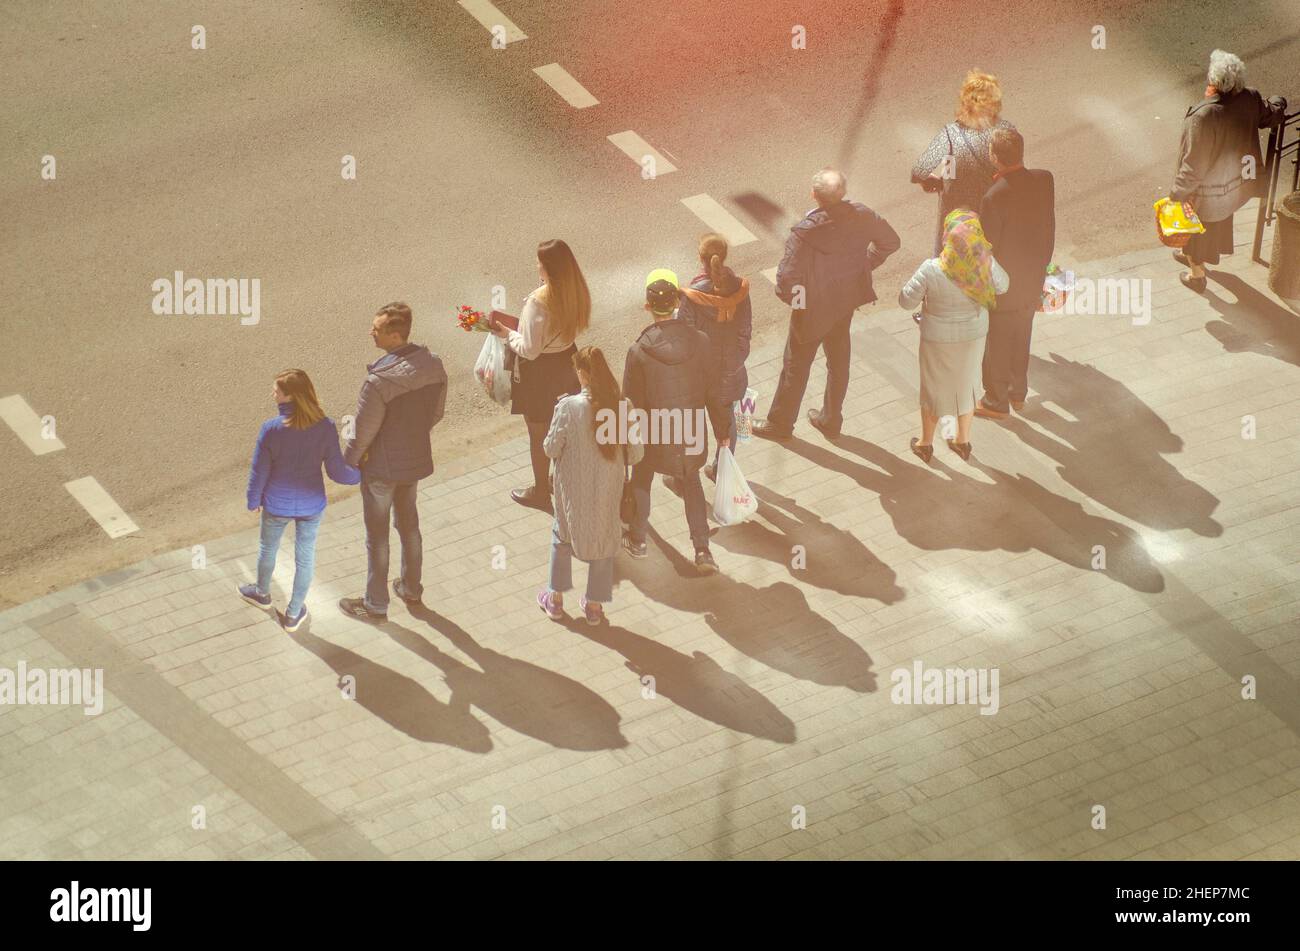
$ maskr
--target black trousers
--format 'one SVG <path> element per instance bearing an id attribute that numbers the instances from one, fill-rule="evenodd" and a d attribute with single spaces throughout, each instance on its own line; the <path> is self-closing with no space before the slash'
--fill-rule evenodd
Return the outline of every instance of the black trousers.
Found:
<path id="1" fill-rule="evenodd" d="M 801 313 L 792 313 L 780 378 L 767 418 L 769 425 L 780 431 L 792 431 L 806 390 L 812 363 L 820 348 L 826 355 L 827 375 L 821 415 L 827 427 L 833 430 L 842 426 L 842 410 L 848 387 L 851 346 L 850 330 L 853 310 L 835 321 L 821 336 L 809 335 Z"/>
<path id="2" fill-rule="evenodd" d="M 1031 306 L 1017 309 L 1001 309 L 990 312 L 989 329 L 982 366 L 982 379 L 984 390 L 983 402 L 991 408 L 1003 412 L 1010 412 L 1010 402 L 1024 402 L 1028 391 L 1027 374 L 1029 361 L 1033 321 L 1035 309 Z"/>

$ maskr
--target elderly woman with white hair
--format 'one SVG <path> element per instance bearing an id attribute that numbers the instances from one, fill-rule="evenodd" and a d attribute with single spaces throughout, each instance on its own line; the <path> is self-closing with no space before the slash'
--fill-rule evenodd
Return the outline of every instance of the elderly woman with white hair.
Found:
<path id="1" fill-rule="evenodd" d="M 1179 275 L 1181 283 L 1199 294 L 1207 287 L 1205 264 L 1219 264 L 1221 254 L 1233 253 L 1233 213 L 1259 194 L 1263 171 L 1258 130 L 1276 125 L 1284 118 L 1287 102 L 1279 96 L 1265 102 L 1258 91 L 1245 86 L 1245 65 L 1237 55 L 1216 49 L 1211 54 L 1203 102 L 1189 108 L 1183 122 L 1178 170 L 1169 197 L 1191 207 L 1206 228 L 1203 234 L 1194 235 L 1183 249 L 1174 253 L 1175 260 L 1191 269 Z"/>

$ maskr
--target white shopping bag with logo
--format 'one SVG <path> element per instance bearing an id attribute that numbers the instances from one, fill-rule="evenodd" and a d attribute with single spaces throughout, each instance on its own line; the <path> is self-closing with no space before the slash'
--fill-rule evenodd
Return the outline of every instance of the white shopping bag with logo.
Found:
<path id="1" fill-rule="evenodd" d="M 758 509 L 758 501 L 748 485 L 731 451 L 727 447 L 720 450 L 716 476 L 716 491 L 714 505 L 714 517 L 719 524 L 725 526 L 741 524 L 753 516 Z"/>
<path id="2" fill-rule="evenodd" d="M 752 429 L 754 421 L 758 391 L 752 388 L 747 388 L 742 398 L 733 403 L 733 412 L 735 420 L 736 436 L 737 441 L 749 441 L 752 437 Z"/>
<path id="3" fill-rule="evenodd" d="M 498 403 L 504 405 L 509 404 L 511 397 L 511 384 L 510 375 L 505 368 L 505 341 L 494 334 L 489 334 L 477 359 L 474 369 L 475 378 L 483 387 L 488 396 Z"/>

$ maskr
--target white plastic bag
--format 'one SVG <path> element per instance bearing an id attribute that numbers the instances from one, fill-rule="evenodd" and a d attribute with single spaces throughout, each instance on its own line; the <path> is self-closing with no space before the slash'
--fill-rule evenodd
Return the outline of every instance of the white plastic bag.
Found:
<path id="1" fill-rule="evenodd" d="M 511 395 L 511 379 L 505 368 L 505 341 L 494 334 L 489 334 L 475 363 L 474 372 L 475 378 L 484 388 L 487 395 L 499 404 L 509 404 Z"/>
<path id="2" fill-rule="evenodd" d="M 720 450 L 716 476 L 716 489 L 714 505 L 714 517 L 719 524 L 724 526 L 741 524 L 757 512 L 758 502 L 746 481 L 731 451 L 726 448 Z"/>
<path id="3" fill-rule="evenodd" d="M 752 428 L 754 420 L 758 391 L 753 388 L 747 388 L 742 398 L 733 403 L 733 412 L 734 416 L 737 442 L 748 441 L 752 438 Z"/>

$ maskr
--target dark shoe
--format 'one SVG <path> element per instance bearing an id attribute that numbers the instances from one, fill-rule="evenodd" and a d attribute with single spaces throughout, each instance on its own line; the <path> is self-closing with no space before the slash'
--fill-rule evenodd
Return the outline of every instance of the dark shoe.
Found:
<path id="1" fill-rule="evenodd" d="M 974 415 L 978 417 L 994 420 L 1001 420 L 1006 419 L 1010 416 L 1010 412 L 1001 411 L 989 406 L 981 399 L 976 405 L 974 409 Z"/>
<path id="2" fill-rule="evenodd" d="M 1207 288 L 1207 278 L 1192 278 L 1189 271 L 1179 275 L 1180 282 L 1186 287 L 1199 294 L 1205 292 Z"/>
<path id="3" fill-rule="evenodd" d="M 549 495 L 543 495 L 534 485 L 526 488 L 515 489 L 511 491 L 511 498 L 521 505 L 550 513 L 553 509 Z"/>
<path id="4" fill-rule="evenodd" d="M 1180 264 L 1186 267 L 1190 267 L 1191 263 L 1190 260 L 1182 250 L 1175 250 L 1172 254 L 1173 259 Z"/>
<path id="5" fill-rule="evenodd" d="M 280 615 L 280 622 L 284 630 L 289 633 L 296 632 L 308 616 L 308 611 L 305 604 L 296 617 L 292 618 L 286 613 Z"/>
<path id="6" fill-rule="evenodd" d="M 716 483 L 716 466 L 712 463 L 708 463 L 703 469 L 703 473 L 708 480 Z"/>
<path id="7" fill-rule="evenodd" d="M 265 595 L 259 594 L 254 584 L 245 584 L 239 586 L 237 590 L 241 597 L 249 603 L 264 609 L 270 608 L 272 604 L 272 600 L 269 594 Z"/>
<path id="8" fill-rule="evenodd" d="M 387 620 L 387 613 L 376 613 L 369 610 L 362 598 L 343 598 L 338 603 L 339 609 L 346 615 L 355 619 L 371 622 L 382 622 Z"/>
<path id="9" fill-rule="evenodd" d="M 391 586 L 395 595 L 409 606 L 422 606 L 422 601 L 421 597 L 408 597 L 401 586 L 400 579 L 392 579 Z"/>
<path id="10" fill-rule="evenodd" d="M 841 434 L 841 430 L 839 427 L 832 429 L 826 426 L 822 421 L 823 418 L 821 412 L 817 410 L 811 409 L 807 413 L 807 417 L 811 425 L 822 433 L 827 439 L 837 439 Z"/>
<path id="11" fill-rule="evenodd" d="M 932 458 L 933 452 L 933 445 L 920 445 L 918 439 L 914 437 L 910 441 L 910 445 L 911 451 L 928 464 Z"/>
<path id="12" fill-rule="evenodd" d="M 1021 400 L 1022 401 L 1011 400 L 1011 407 L 1017 412 L 1022 412 L 1025 406 L 1025 401 Z"/>
<path id="13" fill-rule="evenodd" d="M 755 422 L 751 431 L 753 436 L 764 439 L 776 441 L 785 441 L 790 439 L 793 435 L 792 430 L 783 430 L 775 428 L 767 421 Z"/>
<path id="14" fill-rule="evenodd" d="M 958 443 L 949 438 L 946 443 L 950 449 L 961 457 L 963 461 L 969 460 L 973 448 L 971 443 Z"/>
<path id="15" fill-rule="evenodd" d="M 696 550 L 694 561 L 697 572 L 702 575 L 710 575 L 718 572 L 718 567 L 710 552 L 707 548 Z"/>
<path id="16" fill-rule="evenodd" d="M 629 534 L 625 533 L 622 539 L 622 547 L 631 557 L 639 559 L 646 558 L 648 549 L 646 542 L 634 542 Z"/>

